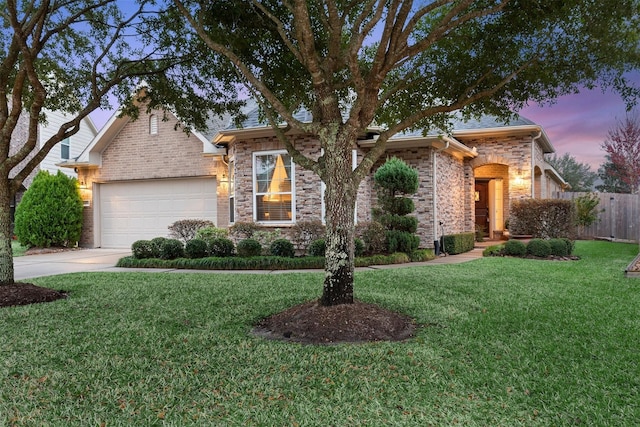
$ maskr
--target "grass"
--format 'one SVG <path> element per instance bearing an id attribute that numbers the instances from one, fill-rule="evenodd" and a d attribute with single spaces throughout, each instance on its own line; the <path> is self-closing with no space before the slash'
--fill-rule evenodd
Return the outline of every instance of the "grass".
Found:
<path id="1" fill-rule="evenodd" d="M 153 425 L 246 425 L 355 426 L 388 425 L 542 426 L 585 425 L 612 426 L 635 425 L 640 416 L 640 368 L 637 363 L 640 338 L 640 281 L 623 278 L 623 270 L 636 254 L 638 246 L 603 242 L 578 242 L 577 251 L 581 261 L 561 262 L 487 257 L 464 264 L 405 268 L 357 273 L 356 297 L 410 314 L 422 325 L 414 339 L 404 343 L 376 343 L 361 345 L 311 346 L 266 341 L 250 336 L 251 325 L 264 316 L 318 296 L 323 274 L 309 273 L 262 275 L 127 273 L 92 273 L 33 279 L 39 285 L 71 291 L 71 298 L 53 303 L 0 309 L 0 425 L 104 426 Z"/>
<path id="2" fill-rule="evenodd" d="M 14 257 L 23 256 L 26 252 L 28 248 L 28 247 L 21 245 L 18 241 L 12 240 L 11 245 L 12 243 L 12 249 L 13 255 Z"/>

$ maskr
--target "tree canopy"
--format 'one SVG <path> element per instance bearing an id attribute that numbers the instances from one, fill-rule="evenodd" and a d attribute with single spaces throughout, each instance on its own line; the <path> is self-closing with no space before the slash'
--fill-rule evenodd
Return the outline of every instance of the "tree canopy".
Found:
<path id="1" fill-rule="evenodd" d="M 574 157 L 567 153 L 561 156 L 554 154 L 547 159 L 547 160 L 565 180 L 571 187 L 568 191 L 577 192 L 585 192 L 592 191 L 595 180 L 598 178 L 598 173 L 591 171 L 591 166 L 585 163 L 578 162 Z"/>
<path id="2" fill-rule="evenodd" d="M 294 162 L 318 174 L 326 184 L 327 228 L 326 276 L 322 300 L 334 304 L 352 302 L 353 262 L 353 215 L 358 185 L 383 153 L 391 136 L 406 129 L 447 129 L 448 113 L 460 110 L 465 117 L 491 114 L 506 119 L 530 101 L 546 101 L 598 85 L 616 88 L 631 102 L 639 92 L 626 81 L 625 72 L 638 66 L 638 1 L 478 0 L 389 1 L 297 0 L 227 0 L 219 1 L 173 0 L 188 25 L 174 12 L 161 16 L 156 28 L 159 40 L 176 51 L 203 49 L 202 64 L 194 73 L 200 83 L 207 82 L 218 91 L 223 86 L 255 98 Z M 373 147 L 353 170 L 349 153 L 357 137 L 373 124 L 381 131 Z M 324 154 L 315 160 L 302 154 L 289 135 L 290 128 L 317 137 Z M 310 123 L 300 120 L 293 114 L 303 108 L 313 113 Z M 203 96 L 209 96 L 206 84 L 198 89 Z M 277 126 L 284 120 L 286 128 Z"/>
<path id="3" fill-rule="evenodd" d="M 636 114 L 628 114 L 624 120 L 618 120 L 616 124 L 608 130 L 607 139 L 603 142 L 602 147 L 607 154 L 607 159 L 611 162 L 613 167 L 605 168 L 605 173 L 625 184 L 632 194 L 640 191 L 640 115 Z"/>
<path id="4" fill-rule="evenodd" d="M 6 0 L 0 2 L 0 151 L 0 284 L 13 283 L 13 264 L 11 254 L 10 208 L 11 200 L 24 181 L 57 143 L 77 133 L 83 120 L 94 110 L 107 105 L 108 94 L 114 94 L 120 101 L 131 100 L 130 94 L 141 79 L 170 75 L 173 82 L 180 76 L 179 65 L 188 63 L 195 55 L 185 52 L 178 53 L 159 47 L 149 29 L 150 18 L 162 13 L 163 6 L 152 0 L 139 0 L 134 3 L 115 0 L 70 0 L 66 1 Z M 39 126 L 45 122 L 50 111 L 64 112 L 66 121 L 46 140 L 40 140 Z M 178 98 L 189 92 L 188 88 L 168 85 L 163 88 L 163 93 Z M 194 99 L 193 103 L 206 108 L 217 105 L 224 97 L 211 101 Z"/>

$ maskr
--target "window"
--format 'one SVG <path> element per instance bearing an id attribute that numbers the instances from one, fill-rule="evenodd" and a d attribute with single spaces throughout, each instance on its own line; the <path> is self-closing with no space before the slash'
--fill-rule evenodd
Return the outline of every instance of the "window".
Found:
<path id="1" fill-rule="evenodd" d="M 158 134 L 158 120 L 156 115 L 154 114 L 153 114 L 149 116 L 149 134 L 154 135 Z"/>
<path id="2" fill-rule="evenodd" d="M 254 219 L 259 222 L 294 222 L 294 182 L 292 178 L 294 173 L 294 166 L 289 155 L 285 152 L 268 152 L 264 153 L 254 153 Z"/>
<path id="3" fill-rule="evenodd" d="M 60 145 L 61 149 L 61 159 L 64 160 L 68 160 L 70 157 L 70 142 L 69 138 L 65 138 L 65 139 L 61 141 Z"/>
<path id="4" fill-rule="evenodd" d="M 235 220 L 235 161 L 230 159 L 229 164 L 229 222 L 234 224 Z"/>

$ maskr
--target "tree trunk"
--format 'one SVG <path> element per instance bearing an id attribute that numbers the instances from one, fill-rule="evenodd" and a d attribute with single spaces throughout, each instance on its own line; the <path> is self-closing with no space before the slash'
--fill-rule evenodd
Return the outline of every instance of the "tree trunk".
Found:
<path id="1" fill-rule="evenodd" d="M 14 284 L 14 270 L 12 249 L 11 245 L 12 241 L 11 218 L 11 213 L 10 209 L 11 199 L 10 182 L 6 177 L 0 180 L 0 286 Z"/>
<path id="2" fill-rule="evenodd" d="M 351 154 L 350 148 L 346 153 L 326 152 L 326 170 L 325 211 L 326 231 L 325 276 L 322 296 L 320 302 L 324 306 L 329 306 L 353 303 L 354 261 L 354 239 L 355 235 L 354 222 L 355 204 L 358 184 L 353 181 Z"/>

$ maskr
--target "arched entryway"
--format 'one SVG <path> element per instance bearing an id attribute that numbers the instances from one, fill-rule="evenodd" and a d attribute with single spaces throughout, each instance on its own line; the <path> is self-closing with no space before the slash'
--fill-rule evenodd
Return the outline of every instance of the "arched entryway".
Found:
<path id="1" fill-rule="evenodd" d="M 487 238 L 497 240 L 501 238 L 505 229 L 505 221 L 508 214 L 509 184 L 509 166 L 501 164 L 485 164 L 474 169 L 475 181 L 475 192 L 474 196 L 475 206 L 475 218 L 476 230 L 480 230 Z"/>

